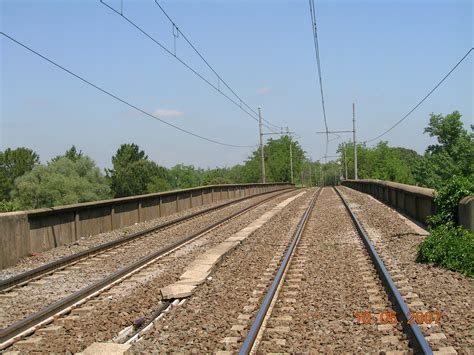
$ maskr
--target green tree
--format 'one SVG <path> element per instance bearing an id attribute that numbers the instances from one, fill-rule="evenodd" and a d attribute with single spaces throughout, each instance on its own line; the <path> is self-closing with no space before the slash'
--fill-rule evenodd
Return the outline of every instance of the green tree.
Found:
<path id="1" fill-rule="evenodd" d="M 161 191 L 169 189 L 170 185 L 166 182 L 166 169 L 149 160 L 144 151 L 140 150 L 139 146 L 135 144 L 122 144 L 112 158 L 113 169 L 108 169 L 107 173 L 110 183 L 110 185 L 115 197 L 121 197 L 144 194 L 148 193 Z"/>
<path id="2" fill-rule="evenodd" d="M 9 148 L 2 152 L 0 152 L 0 200 L 10 200 L 14 185 L 15 180 L 33 169 L 40 162 L 38 154 L 27 148 L 21 147 L 13 150 Z"/>
<path id="3" fill-rule="evenodd" d="M 300 175 L 306 160 L 305 153 L 297 140 L 290 140 L 290 136 L 283 136 L 278 139 L 269 139 L 264 146 L 264 156 L 266 172 L 266 182 L 287 182 L 291 181 L 290 157 L 290 141 L 291 143 L 293 162 L 293 174 L 296 182 L 299 182 L 301 178 Z M 259 149 L 256 149 L 244 164 L 242 171 L 243 182 L 250 183 L 257 182 L 261 182 L 261 161 Z"/>
<path id="4" fill-rule="evenodd" d="M 195 166 L 180 164 L 178 164 L 169 169 L 168 174 L 168 180 L 172 187 L 178 189 L 189 188 L 201 185 L 202 183 L 202 177 L 203 171 L 194 167 Z"/>
<path id="5" fill-rule="evenodd" d="M 387 142 L 381 141 L 376 146 L 370 148 L 363 144 L 357 144 L 358 162 L 358 177 L 361 179 L 376 179 L 385 180 L 409 184 L 415 184 L 414 171 L 421 158 L 415 151 L 409 149 L 398 147 L 389 147 Z M 348 172 L 348 178 L 354 178 L 353 161 L 354 152 L 352 143 L 345 143 L 345 155 L 347 160 Z M 339 146 L 338 151 L 342 155 L 341 162 L 344 168 L 344 143 Z"/>
<path id="6" fill-rule="evenodd" d="M 231 173 L 231 169 L 227 168 L 217 168 L 213 169 L 209 169 L 205 171 L 204 171 L 202 179 L 203 183 L 203 185 L 210 185 L 229 184 L 236 183 L 232 178 Z"/>
<path id="7" fill-rule="evenodd" d="M 419 163 L 415 172 L 416 181 L 421 185 L 436 188 L 441 187 L 445 181 L 449 180 L 454 175 L 459 176 L 472 177 L 474 174 L 474 135 L 465 129 L 461 120 L 461 114 L 457 111 L 445 116 L 438 114 L 431 114 L 429 125 L 425 128 L 424 132 L 437 139 L 438 144 L 429 145 L 423 157 L 423 161 Z"/>
<path id="8" fill-rule="evenodd" d="M 80 150 L 79 153 L 74 145 L 71 148 L 66 151 L 64 155 L 60 155 L 55 157 L 51 159 L 52 162 L 56 161 L 62 157 L 65 157 L 73 161 L 74 162 L 83 157 L 85 155 Z"/>
<path id="9" fill-rule="evenodd" d="M 25 208 L 34 208 L 47 207 L 92 201 L 110 198 L 110 189 L 105 178 L 92 160 L 86 156 L 82 156 L 75 161 L 62 157 L 50 162 L 46 165 L 38 165 L 31 171 L 15 181 L 15 189 L 13 193 L 14 198 Z"/>

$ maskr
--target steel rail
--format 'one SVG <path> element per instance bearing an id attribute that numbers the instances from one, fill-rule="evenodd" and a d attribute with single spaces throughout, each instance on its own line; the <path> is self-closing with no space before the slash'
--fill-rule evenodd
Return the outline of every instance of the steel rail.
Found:
<path id="1" fill-rule="evenodd" d="M 268 291 L 265 296 L 265 297 L 253 323 L 239 351 L 239 355 L 244 355 L 249 354 L 254 346 L 256 339 L 269 308 L 276 294 L 278 287 L 282 281 L 283 275 L 289 264 L 290 259 L 303 232 L 310 215 L 314 207 L 316 201 L 322 189 L 318 189 L 301 219 L 295 232 L 291 243 Z"/>
<path id="2" fill-rule="evenodd" d="M 189 215 L 177 218 L 159 225 L 147 228 L 141 231 L 136 232 L 119 239 L 108 242 L 102 244 L 74 254 L 64 257 L 52 262 L 14 276 L 5 280 L 0 281 L 0 292 L 5 293 L 17 287 L 55 272 L 92 256 L 114 248 L 140 238 L 152 232 L 156 232 L 176 225 L 180 223 L 188 221 L 196 217 L 204 215 L 214 211 L 251 198 L 274 192 L 265 192 L 254 195 L 244 197 L 221 204 L 193 213 Z M 285 193 L 293 188 L 287 188 L 281 193 Z"/>
<path id="3" fill-rule="evenodd" d="M 22 337 L 36 330 L 35 327 L 44 325 L 53 321 L 55 317 L 69 312 L 73 307 L 83 303 L 91 296 L 95 296 L 99 293 L 109 289 L 111 285 L 117 282 L 121 282 L 168 253 L 201 236 L 213 229 L 243 214 L 252 209 L 254 209 L 271 200 L 285 193 L 293 191 L 293 189 L 267 198 L 232 214 L 197 231 L 132 263 L 102 279 L 60 300 L 21 320 L 5 328 L 0 330 L 0 350 L 7 348 Z"/>
<path id="4" fill-rule="evenodd" d="M 433 354 L 432 350 L 416 324 L 409 324 L 408 321 L 410 318 L 408 315 L 409 309 L 393 281 L 381 258 L 378 255 L 375 249 L 363 227 L 349 206 L 347 202 L 338 189 L 334 188 L 341 199 L 357 230 L 368 252 L 373 263 L 396 312 L 398 317 L 402 322 L 402 326 L 409 339 L 412 346 L 416 353 L 425 354 Z"/>

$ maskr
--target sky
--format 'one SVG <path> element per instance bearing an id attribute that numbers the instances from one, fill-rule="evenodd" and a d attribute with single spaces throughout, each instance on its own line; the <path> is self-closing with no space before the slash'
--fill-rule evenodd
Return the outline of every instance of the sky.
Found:
<path id="1" fill-rule="evenodd" d="M 183 133 L 141 113 L 75 78 L 0 35 L 0 150 L 24 146 L 36 150 L 43 163 L 74 145 L 95 160 L 100 167 L 110 167 L 112 156 L 122 143 L 137 143 L 155 162 L 168 167 L 181 163 L 204 167 L 229 166 L 243 162 L 258 145 L 258 123 L 201 80 L 175 58 L 98 0 L 0 0 L 0 29 L 5 33 L 118 97 L 173 124 L 200 135 L 233 145 L 251 146 L 240 148 L 217 145 Z M 460 59 L 473 45 L 473 2 L 464 0 L 358 1 L 315 1 L 324 95 L 329 130 L 352 130 L 352 103 L 355 103 L 357 140 L 364 141 L 375 137 L 405 115 Z M 315 132 L 324 130 L 324 125 L 308 1 L 258 0 L 159 1 L 172 20 L 234 91 L 255 111 L 261 106 L 264 118 L 277 126 L 290 127 L 310 159 L 318 160 L 324 155 L 325 137 Z M 459 109 L 466 127 L 473 122 L 474 51 L 445 82 L 404 122 L 383 138 L 391 145 L 409 148 L 421 153 L 435 140 L 422 132 L 432 113 L 447 114 Z M 173 52 L 176 42 L 176 55 L 228 95 L 232 96 L 181 37 L 174 39 L 172 26 L 153 0 L 104 0 Z M 351 138 L 347 133 L 329 144 L 329 155 L 335 155 L 338 144 Z"/>

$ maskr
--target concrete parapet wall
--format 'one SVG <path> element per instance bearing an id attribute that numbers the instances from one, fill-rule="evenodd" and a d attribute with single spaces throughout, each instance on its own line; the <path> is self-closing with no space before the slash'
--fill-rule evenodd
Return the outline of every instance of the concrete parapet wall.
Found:
<path id="1" fill-rule="evenodd" d="M 232 199 L 288 188 L 293 185 L 286 183 L 271 183 L 265 184 L 216 185 L 115 199 L 19 212 L 5 213 L 0 213 L 0 269 L 13 265 L 21 258 L 35 252 L 42 252 L 74 241 L 86 236 L 99 234 L 189 209 L 219 201 Z"/>
<path id="2" fill-rule="evenodd" d="M 464 228 L 474 232 L 474 196 L 468 196 L 461 199 L 458 209 L 458 214 L 459 224 L 463 226 Z"/>
<path id="3" fill-rule="evenodd" d="M 424 224 L 426 224 L 427 217 L 436 213 L 436 206 L 434 200 L 434 190 L 432 189 L 397 183 L 378 180 L 364 179 L 366 180 L 347 180 L 342 182 L 343 185 L 368 194 L 393 207 L 405 213 L 415 220 Z M 459 201 L 458 212 L 458 224 L 474 233 L 474 196 L 468 196 Z"/>
<path id="4" fill-rule="evenodd" d="M 371 195 L 381 201 L 403 212 L 415 220 L 421 223 L 426 224 L 427 217 L 436 213 L 436 206 L 433 198 L 434 194 L 434 190 L 432 189 L 397 183 L 378 180 L 347 180 L 342 182 L 343 185 Z"/>

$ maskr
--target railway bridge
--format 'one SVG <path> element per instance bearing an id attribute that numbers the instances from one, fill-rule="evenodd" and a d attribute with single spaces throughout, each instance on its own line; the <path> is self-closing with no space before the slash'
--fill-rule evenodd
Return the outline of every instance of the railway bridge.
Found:
<path id="1" fill-rule="evenodd" d="M 342 187 L 295 188 L 288 184 L 215 186 L 49 209 L 0 215 L 3 249 L 0 288 L 0 349 L 7 353 L 49 353 L 118 354 L 179 352 L 210 353 L 303 352 L 338 353 L 342 352 L 402 354 L 409 353 L 443 354 L 472 353 L 474 346 L 472 302 L 474 287 L 472 279 L 431 265 L 416 263 L 417 245 L 429 234 L 422 224 L 434 210 L 432 192 L 417 188 L 371 181 L 346 181 Z M 460 207 L 460 223 L 470 226 L 473 207 L 471 198 Z"/>

